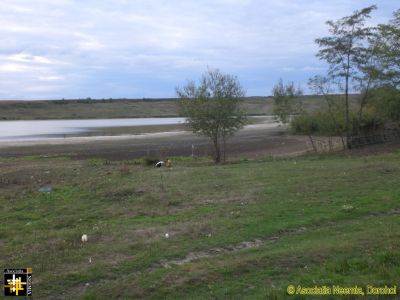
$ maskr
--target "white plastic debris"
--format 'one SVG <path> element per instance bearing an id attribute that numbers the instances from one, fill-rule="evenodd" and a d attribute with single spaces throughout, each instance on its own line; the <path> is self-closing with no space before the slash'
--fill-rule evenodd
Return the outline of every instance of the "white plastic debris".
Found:
<path id="1" fill-rule="evenodd" d="M 82 242 L 84 243 L 88 241 L 88 236 L 85 234 L 83 234 L 81 238 Z"/>

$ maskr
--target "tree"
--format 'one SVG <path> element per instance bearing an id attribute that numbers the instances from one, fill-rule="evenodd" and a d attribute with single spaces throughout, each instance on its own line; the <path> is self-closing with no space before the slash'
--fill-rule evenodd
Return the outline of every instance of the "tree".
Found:
<path id="1" fill-rule="evenodd" d="M 372 102 L 370 106 L 381 117 L 387 122 L 394 122 L 399 123 L 400 119 L 400 9 L 393 13 L 393 19 L 390 20 L 388 24 L 379 24 L 375 33 L 370 39 L 371 47 L 373 50 L 375 62 L 375 79 L 376 83 L 371 92 L 372 96 Z"/>
<path id="2" fill-rule="evenodd" d="M 222 73 L 219 69 L 208 69 L 202 76 L 198 86 L 194 81 L 189 81 L 186 86 L 176 89 L 177 94 L 180 99 L 179 103 L 181 115 L 186 117 L 186 123 L 195 134 L 205 136 L 211 139 L 215 151 L 214 159 L 215 163 L 220 163 L 222 159 L 225 162 L 226 144 L 226 140 L 247 123 L 247 118 L 245 112 L 240 106 L 245 93 L 236 76 Z M 221 141 L 223 146 L 221 150 Z"/>
<path id="3" fill-rule="evenodd" d="M 398 89 L 400 86 L 400 9 L 393 13 L 393 19 L 387 24 L 379 24 L 376 33 L 371 40 L 374 46 L 375 53 L 378 67 L 377 66 L 378 77 L 382 85 L 389 85 Z"/>
<path id="4" fill-rule="evenodd" d="M 372 96 L 371 107 L 377 115 L 377 116 L 381 118 L 386 122 L 392 122 L 396 123 L 400 126 L 400 90 L 392 86 L 385 86 L 374 89 L 372 92 L 373 98 Z"/>
<path id="5" fill-rule="evenodd" d="M 349 147 L 350 126 L 349 105 L 349 92 L 352 81 L 356 80 L 358 75 L 362 72 L 362 66 L 365 66 L 370 56 L 370 53 L 366 44 L 368 37 L 372 36 L 373 28 L 365 26 L 365 20 L 370 17 L 370 13 L 378 7 L 373 5 L 354 12 L 352 15 L 340 19 L 336 21 L 327 21 L 331 36 L 316 39 L 316 43 L 319 45 L 320 49 L 317 55 L 321 60 L 325 60 L 329 65 L 329 69 L 328 76 L 334 80 L 344 80 L 344 85 L 346 128 L 347 146 Z M 339 81 L 340 86 L 343 83 Z"/>
<path id="6" fill-rule="evenodd" d="M 285 85 L 281 78 L 280 81 L 274 86 L 272 91 L 273 95 L 274 104 L 273 111 L 279 121 L 286 125 L 289 122 L 290 116 L 294 114 L 299 113 L 301 109 L 300 106 L 301 103 L 298 101 L 296 102 L 297 98 L 303 94 L 302 90 L 298 87 L 297 89 L 292 81 Z"/>
<path id="7" fill-rule="evenodd" d="M 320 76 L 315 76 L 312 78 L 310 78 L 308 83 L 310 88 L 316 95 L 321 95 L 326 102 L 328 111 L 329 118 L 331 119 L 333 126 L 331 133 L 332 134 L 340 136 L 342 143 L 344 149 L 345 147 L 345 142 L 343 137 L 344 129 L 340 120 L 341 119 L 338 115 L 342 113 L 344 107 L 342 101 L 333 95 L 332 94 L 331 84 L 330 80 L 326 77 Z"/>

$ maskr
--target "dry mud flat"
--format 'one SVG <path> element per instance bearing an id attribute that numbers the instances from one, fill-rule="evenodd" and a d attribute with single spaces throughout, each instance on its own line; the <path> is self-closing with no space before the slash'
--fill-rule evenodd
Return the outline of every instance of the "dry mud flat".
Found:
<path id="1" fill-rule="evenodd" d="M 212 154 L 212 148 L 208 139 L 196 136 L 189 132 L 180 131 L 135 135 L 114 136 L 106 137 L 84 137 L 17 142 L 0 142 L 0 155 L 4 157 L 10 157 L 32 155 L 65 155 L 80 159 L 93 158 L 100 158 L 112 160 L 124 160 L 147 156 L 160 157 L 190 155 L 203 156 Z M 227 156 L 232 157 L 258 157 L 302 154 L 310 149 L 307 139 L 303 137 L 287 136 L 283 128 L 264 124 L 247 126 L 228 141 Z"/>

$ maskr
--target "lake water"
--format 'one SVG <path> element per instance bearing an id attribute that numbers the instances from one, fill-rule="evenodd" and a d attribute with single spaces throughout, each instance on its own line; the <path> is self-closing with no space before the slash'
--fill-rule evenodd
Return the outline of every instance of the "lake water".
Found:
<path id="1" fill-rule="evenodd" d="M 97 119 L 61 120 L 43 120 L 21 121 L 0 121 L 0 141 L 34 140 L 48 138 L 57 138 L 71 136 L 77 136 L 95 131 L 102 128 L 123 127 L 145 126 L 152 125 L 158 125 L 179 124 L 184 122 L 186 118 L 178 118 L 153 118 L 109 119 Z"/>

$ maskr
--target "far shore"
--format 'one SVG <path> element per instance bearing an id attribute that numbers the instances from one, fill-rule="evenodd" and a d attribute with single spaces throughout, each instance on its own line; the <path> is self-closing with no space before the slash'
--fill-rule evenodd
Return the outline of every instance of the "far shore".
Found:
<path id="1" fill-rule="evenodd" d="M 39 101 L 0 101 L 0 120 L 20 120 L 89 119 L 114 118 L 136 118 L 159 117 L 179 117 L 179 109 L 176 98 L 169 99 L 113 99 L 107 100 L 95 99 Z M 244 99 L 242 106 L 246 113 L 251 116 L 260 115 L 273 115 L 273 99 L 269 96 L 251 96 Z M 323 97 L 314 95 L 305 95 L 298 98 L 302 103 L 306 110 L 311 111 L 323 108 L 326 104 Z M 357 95 L 351 95 L 350 99 L 352 103 L 357 103 Z"/>

